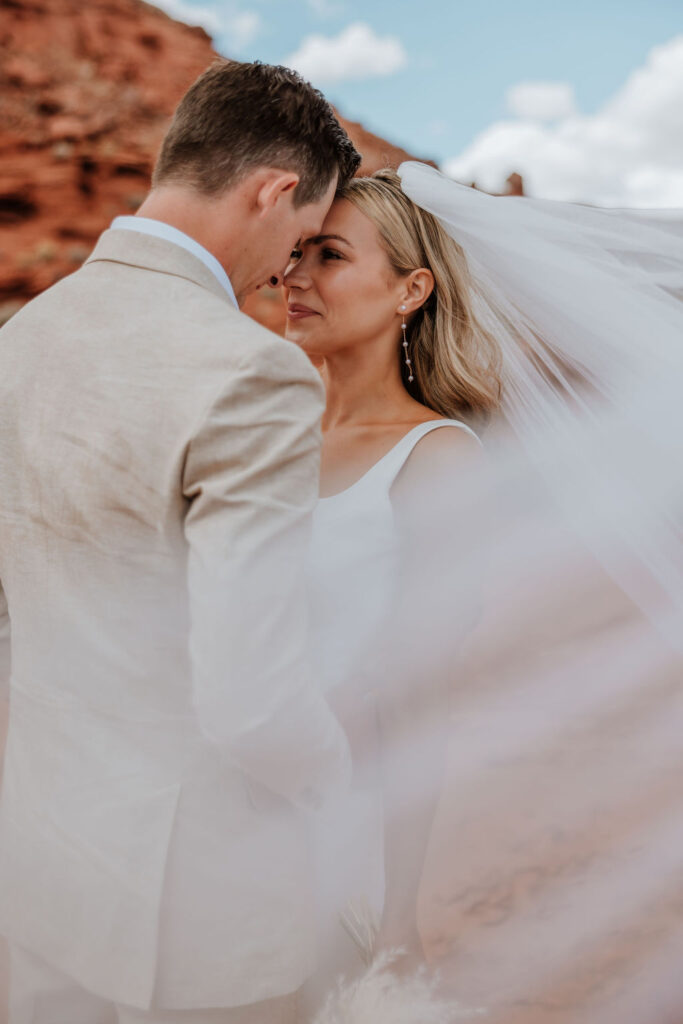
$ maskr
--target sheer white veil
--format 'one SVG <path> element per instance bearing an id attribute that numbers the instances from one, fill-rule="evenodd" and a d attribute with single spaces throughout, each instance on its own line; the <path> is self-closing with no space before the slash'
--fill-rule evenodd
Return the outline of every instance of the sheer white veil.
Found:
<path id="1" fill-rule="evenodd" d="M 429 677 L 441 674 L 449 685 L 448 760 L 422 882 L 420 920 L 430 961 L 439 964 L 445 989 L 469 1007 L 483 1007 L 491 1024 L 652 1024 L 676 1024 L 683 1004 L 680 951 L 683 946 L 683 800 L 679 788 L 683 719 L 683 211 L 613 211 L 526 198 L 494 197 L 459 185 L 428 166 L 408 161 L 398 169 L 405 195 L 435 216 L 468 256 L 478 315 L 503 349 L 502 409 L 484 436 L 484 463 L 426 482 L 421 499 L 426 523 L 419 561 L 425 571 L 402 581 L 411 598 L 379 641 L 386 687 L 401 686 L 429 702 Z M 434 743 L 436 715 L 416 714 L 392 756 L 407 784 L 383 810 L 407 834 Z"/>
<path id="2" fill-rule="evenodd" d="M 586 536 L 593 550 L 644 610 L 648 611 L 676 642 L 683 644 L 683 402 L 683 211 L 610 210 L 528 198 L 494 197 L 454 182 L 427 165 L 408 161 L 399 168 L 403 191 L 416 204 L 433 214 L 465 251 L 474 282 L 478 315 L 497 339 L 503 351 L 503 417 L 526 454 L 532 457 Z"/>

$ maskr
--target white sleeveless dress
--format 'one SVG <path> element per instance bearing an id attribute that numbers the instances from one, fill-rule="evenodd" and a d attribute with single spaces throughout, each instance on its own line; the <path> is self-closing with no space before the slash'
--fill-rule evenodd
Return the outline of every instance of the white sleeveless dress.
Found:
<path id="1" fill-rule="evenodd" d="M 365 693 L 371 716 L 373 683 L 382 664 L 383 625 L 392 608 L 400 563 L 399 540 L 390 493 L 394 482 L 417 443 L 432 430 L 448 426 L 467 431 L 478 440 L 469 427 L 457 420 L 444 419 L 425 422 L 412 429 L 355 483 L 335 496 L 320 499 L 314 513 L 308 568 L 314 665 L 320 683 L 327 693 L 349 684 Z M 384 902 L 383 831 L 381 797 L 377 784 L 355 785 L 339 804 L 315 817 L 315 848 L 318 883 L 319 970 L 309 989 L 318 997 L 330 989 L 339 973 L 350 977 L 363 967 L 360 954 L 341 923 L 341 914 L 350 908 L 370 908 L 379 918 Z"/>

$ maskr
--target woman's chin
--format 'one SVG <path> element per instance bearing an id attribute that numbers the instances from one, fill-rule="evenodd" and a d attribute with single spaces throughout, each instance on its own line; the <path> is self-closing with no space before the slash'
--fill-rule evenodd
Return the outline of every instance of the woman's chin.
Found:
<path id="1" fill-rule="evenodd" d="M 324 363 L 325 359 L 325 354 L 319 351 L 319 346 L 311 346 L 304 341 L 296 338 L 289 338 L 288 334 L 284 335 L 296 344 L 300 348 L 313 364 L 316 368 L 320 369 Z"/>

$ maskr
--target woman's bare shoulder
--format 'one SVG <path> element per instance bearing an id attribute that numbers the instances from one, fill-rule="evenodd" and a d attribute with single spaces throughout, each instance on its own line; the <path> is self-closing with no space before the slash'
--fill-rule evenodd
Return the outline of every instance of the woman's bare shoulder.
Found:
<path id="1" fill-rule="evenodd" d="M 460 458 L 470 452 L 474 455 L 480 455 L 482 451 L 482 444 L 468 425 L 463 422 L 450 420 L 444 417 L 439 417 L 424 421 L 433 424 L 439 424 L 438 428 L 430 429 L 414 446 L 406 462 L 406 468 L 410 465 L 417 465 L 423 461 L 432 461 L 444 459 L 449 461 Z"/>
<path id="2" fill-rule="evenodd" d="M 422 488 L 428 480 L 433 483 L 442 483 L 449 480 L 482 462 L 483 458 L 481 442 L 464 424 L 460 425 L 443 417 L 438 417 L 423 422 L 443 423 L 438 429 L 432 429 L 422 437 L 414 446 L 395 482 L 393 490 L 397 498 L 406 492 L 415 493 L 416 488 Z"/>

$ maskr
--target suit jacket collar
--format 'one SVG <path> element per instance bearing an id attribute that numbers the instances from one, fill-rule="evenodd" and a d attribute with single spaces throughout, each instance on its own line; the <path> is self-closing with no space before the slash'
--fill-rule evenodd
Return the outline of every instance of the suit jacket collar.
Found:
<path id="1" fill-rule="evenodd" d="M 100 237 L 94 250 L 86 262 L 91 263 L 101 261 L 119 263 L 142 269 L 184 278 L 212 292 L 234 308 L 232 301 L 222 285 L 207 266 L 193 254 L 170 241 L 131 230 L 106 230 Z"/>

